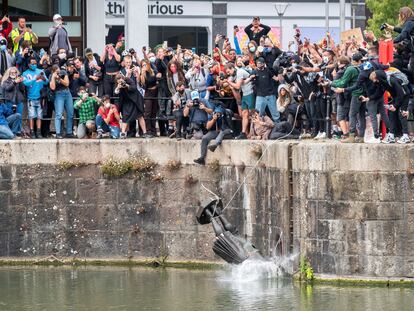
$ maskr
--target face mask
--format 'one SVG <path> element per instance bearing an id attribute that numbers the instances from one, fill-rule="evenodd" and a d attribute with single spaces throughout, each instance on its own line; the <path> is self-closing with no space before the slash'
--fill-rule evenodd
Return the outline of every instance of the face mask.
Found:
<path id="1" fill-rule="evenodd" d="M 254 47 L 250 47 L 249 50 L 252 54 L 253 53 L 256 51 L 256 47 L 252 46 Z"/>
<path id="2" fill-rule="evenodd" d="M 33 71 L 37 69 L 37 65 L 32 64 L 28 67 Z"/>
<path id="3" fill-rule="evenodd" d="M 325 56 L 323 58 L 323 62 L 326 63 L 330 62 L 329 61 L 329 57 Z"/>
<path id="4" fill-rule="evenodd" d="M 271 48 L 269 47 L 265 47 L 263 50 L 264 53 L 270 53 L 271 52 Z"/>
<path id="5" fill-rule="evenodd" d="M 151 63 L 155 63 L 156 59 L 156 57 L 150 57 L 149 59 Z"/>
<path id="6" fill-rule="evenodd" d="M 58 55 L 59 59 L 61 59 L 61 60 L 66 58 L 66 53 L 61 53 L 59 54 Z"/>
<path id="7" fill-rule="evenodd" d="M 111 104 L 110 102 L 106 102 L 105 104 L 105 108 L 108 109 L 110 108 Z"/>
<path id="8" fill-rule="evenodd" d="M 13 79 L 14 79 L 18 76 L 15 74 L 10 74 L 10 78 Z"/>
<path id="9" fill-rule="evenodd" d="M 82 92 L 78 93 L 78 95 L 81 99 L 85 93 L 86 94 L 85 92 Z"/>
<path id="10" fill-rule="evenodd" d="M 1 45 L 0 47 L 1 51 L 6 51 L 7 47 L 6 45 Z"/>
<path id="11" fill-rule="evenodd" d="M 177 91 L 181 94 L 183 94 L 185 90 L 179 90 Z"/>
<path id="12" fill-rule="evenodd" d="M 245 60 L 244 62 L 243 60 L 243 64 L 246 66 L 248 66 L 250 62 L 249 60 Z"/>

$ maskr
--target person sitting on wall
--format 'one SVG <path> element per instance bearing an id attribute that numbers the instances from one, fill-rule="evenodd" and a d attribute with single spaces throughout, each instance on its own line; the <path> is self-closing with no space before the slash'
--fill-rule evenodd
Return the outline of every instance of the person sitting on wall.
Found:
<path id="1" fill-rule="evenodd" d="M 117 139 L 120 137 L 120 120 L 121 120 L 119 112 L 117 106 L 111 103 L 109 95 L 104 95 L 101 100 L 102 104 L 99 109 L 97 114 L 95 123 L 96 123 L 98 135 L 97 136 L 98 139 L 101 139 L 104 133 L 110 133 L 110 138 Z"/>
<path id="2" fill-rule="evenodd" d="M 223 139 L 229 139 L 233 138 L 232 134 L 233 132 L 230 125 L 231 116 L 230 115 L 230 110 L 225 109 L 220 106 L 216 106 L 214 110 L 209 116 L 209 119 L 206 125 L 206 129 L 209 131 L 202 137 L 201 148 L 201 154 L 199 158 L 194 160 L 194 162 L 201 165 L 205 165 L 205 158 L 207 154 L 207 147 L 213 153 L 221 144 Z M 209 146 L 208 147 L 209 142 L 215 138 L 215 143 Z"/>
<path id="3" fill-rule="evenodd" d="M 18 113 L 13 113 L 13 110 L 7 105 L 3 103 L 0 103 L 0 139 L 14 139 L 15 135 L 19 135 L 21 131 L 22 119 L 21 115 Z"/>

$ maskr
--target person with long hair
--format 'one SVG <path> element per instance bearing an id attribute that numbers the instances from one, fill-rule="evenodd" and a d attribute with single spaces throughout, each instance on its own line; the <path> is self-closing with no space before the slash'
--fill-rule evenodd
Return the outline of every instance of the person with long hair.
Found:
<path id="1" fill-rule="evenodd" d="M 156 73 L 152 67 L 149 60 L 143 59 L 140 64 L 141 66 L 141 72 L 139 78 L 139 85 L 143 88 L 144 92 L 144 116 L 146 124 L 146 127 L 152 135 L 156 136 L 156 117 L 159 109 L 158 104 L 157 95 L 158 97 L 158 81 L 156 75 Z"/>
<path id="2" fill-rule="evenodd" d="M 2 78 L 2 82 L 1 84 L 4 92 L 5 104 L 11 109 L 15 112 L 20 114 L 22 117 L 23 113 L 23 102 L 25 97 L 24 94 L 24 90 L 23 77 L 20 76 L 19 70 L 15 67 L 11 67 L 7 69 Z"/>
<path id="3" fill-rule="evenodd" d="M 141 93 L 139 92 L 135 83 L 130 79 L 118 74 L 115 78 L 116 85 L 117 85 L 114 91 L 115 94 L 119 95 L 119 109 L 121 113 L 122 117 L 122 124 L 121 129 L 122 131 L 120 136 L 121 140 L 126 138 L 129 125 L 132 121 L 137 120 L 143 133 L 143 138 L 151 138 L 153 135 L 147 134 L 145 121 L 143 116 L 144 116 L 143 98 Z"/>
<path id="4" fill-rule="evenodd" d="M 104 50 L 100 57 L 100 62 L 103 63 L 104 72 L 103 83 L 104 95 L 108 95 L 112 97 L 116 86 L 115 81 L 115 77 L 119 74 L 121 67 L 120 63 L 121 61 L 121 55 L 118 54 L 115 48 L 112 44 L 106 45 Z"/>
<path id="5" fill-rule="evenodd" d="M 402 7 L 399 11 L 399 23 L 402 27 L 394 26 L 386 23 L 387 29 L 392 30 L 398 33 L 400 34 L 394 39 L 394 43 L 398 43 L 405 40 L 409 40 L 412 35 L 413 35 L 414 29 L 414 12 L 411 8 L 407 7 Z"/>

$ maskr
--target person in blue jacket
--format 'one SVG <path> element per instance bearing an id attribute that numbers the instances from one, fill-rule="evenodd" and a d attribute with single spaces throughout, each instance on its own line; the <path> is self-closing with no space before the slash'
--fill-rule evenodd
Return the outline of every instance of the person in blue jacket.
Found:
<path id="1" fill-rule="evenodd" d="M 38 68 L 36 58 L 32 57 L 29 61 L 29 68 L 23 72 L 23 83 L 26 87 L 27 92 L 28 114 L 29 123 L 30 127 L 30 132 L 31 138 L 42 138 L 41 131 L 41 124 L 43 115 L 43 111 L 41 103 L 41 97 L 42 89 L 47 86 L 49 82 L 43 70 Z M 34 128 L 34 119 L 36 119 L 36 133 L 35 135 Z"/>
<path id="2" fill-rule="evenodd" d="M 14 139 L 15 135 L 19 135 L 21 131 L 22 121 L 22 116 L 18 113 L 13 113 L 13 109 L 4 103 L 0 103 L 0 139 Z"/>

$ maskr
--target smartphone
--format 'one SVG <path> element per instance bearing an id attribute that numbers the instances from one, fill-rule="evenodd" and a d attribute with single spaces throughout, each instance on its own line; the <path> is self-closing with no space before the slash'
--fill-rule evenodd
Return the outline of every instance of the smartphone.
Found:
<path id="1" fill-rule="evenodd" d="M 236 25 L 234 25 L 234 29 L 238 29 L 238 26 Z"/>
<path id="2" fill-rule="evenodd" d="M 192 51 L 194 55 L 196 52 L 196 48 L 194 47 L 191 49 Z"/>
<path id="3" fill-rule="evenodd" d="M 165 50 L 168 46 L 168 41 L 164 41 L 162 46 Z"/>

